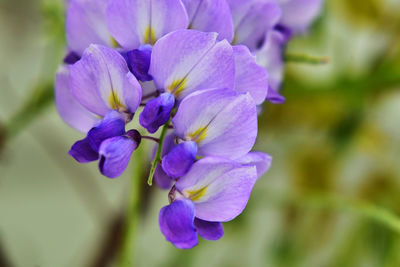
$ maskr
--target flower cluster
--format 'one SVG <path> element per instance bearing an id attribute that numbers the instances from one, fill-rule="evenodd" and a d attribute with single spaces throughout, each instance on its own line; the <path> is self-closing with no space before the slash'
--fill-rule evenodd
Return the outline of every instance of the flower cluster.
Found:
<path id="1" fill-rule="evenodd" d="M 98 161 L 100 173 L 110 178 L 119 177 L 126 168 L 134 150 L 139 146 L 144 137 L 158 142 L 154 168 L 155 182 L 162 188 L 170 190 L 168 196 L 170 204 L 161 209 L 159 217 L 160 228 L 166 239 L 179 248 L 191 248 L 197 244 L 197 234 L 208 240 L 216 240 L 223 236 L 222 223 L 233 219 L 243 211 L 255 182 L 270 167 L 271 157 L 265 153 L 252 151 L 257 135 L 257 107 L 267 100 L 279 104 L 285 100 L 278 92 L 282 77 L 282 55 L 284 45 L 292 35 L 304 31 L 318 12 L 320 0 L 69 0 L 66 20 L 68 53 L 56 76 L 56 102 L 59 113 L 66 123 L 87 134 L 85 138 L 76 142 L 68 153 L 80 163 Z M 133 118 L 140 106 L 144 106 L 139 116 L 139 123 L 150 135 L 162 128 L 160 138 L 142 135 L 137 129 L 126 130 L 126 126 Z"/>

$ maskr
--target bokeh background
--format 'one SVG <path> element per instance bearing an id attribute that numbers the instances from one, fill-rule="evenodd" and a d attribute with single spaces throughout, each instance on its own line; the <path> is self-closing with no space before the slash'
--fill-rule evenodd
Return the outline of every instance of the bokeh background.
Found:
<path id="1" fill-rule="evenodd" d="M 138 235 L 135 241 L 135 266 L 233 266 L 331 266 L 400 267 L 400 0 L 327 0 L 321 15 L 307 35 L 298 37 L 289 44 L 288 52 L 330 57 L 330 64 L 316 65 L 288 62 L 283 92 L 287 99 L 284 105 L 266 104 L 259 121 L 260 127 L 257 149 L 270 153 L 274 159 L 271 170 L 257 183 L 245 212 L 235 220 L 225 224 L 225 236 L 218 242 L 201 241 L 197 247 L 189 251 L 178 250 L 165 241 L 158 227 L 158 210 L 167 203 L 166 193 L 154 187 L 146 187 L 144 177 L 140 196 L 141 206 Z M 63 2 L 59 0 L 0 0 L 0 260 L 0 266 L 38 266 L 42 267 L 75 266 L 111 266 L 119 247 L 129 193 L 130 173 L 143 170 L 145 158 L 131 161 L 131 169 L 120 178 L 112 180 L 103 177 L 97 172 L 96 164 L 80 165 L 67 155 L 70 145 L 82 136 L 61 121 L 53 104 L 52 85 L 55 71 L 65 52 Z"/>

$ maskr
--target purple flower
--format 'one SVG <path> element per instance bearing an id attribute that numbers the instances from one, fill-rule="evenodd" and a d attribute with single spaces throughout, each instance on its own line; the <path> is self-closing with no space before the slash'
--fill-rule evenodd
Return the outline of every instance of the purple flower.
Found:
<path id="1" fill-rule="evenodd" d="M 226 39 L 228 42 L 232 42 L 234 31 L 233 26 L 233 22 L 229 6 L 225 0 L 182 0 L 182 1 L 186 8 L 189 18 L 189 29 L 193 29 L 198 30 L 205 32 L 218 32 L 218 40 Z"/>
<path id="2" fill-rule="evenodd" d="M 156 42 L 153 48 L 149 73 L 151 74 L 158 89 L 162 92 L 167 92 L 173 94 L 179 101 L 194 91 L 213 88 L 234 88 L 235 67 L 234 65 L 233 50 L 230 44 L 225 40 L 221 41 L 217 41 L 217 33 L 205 33 L 193 30 L 179 30 L 165 36 Z"/>
<path id="3" fill-rule="evenodd" d="M 152 46 L 150 45 L 143 45 L 136 49 L 127 52 L 125 56 L 127 61 L 128 67 L 138 80 L 145 82 L 146 81 L 151 81 L 152 79 L 151 75 L 148 74 L 150 63 L 152 50 Z"/>
<path id="4" fill-rule="evenodd" d="M 252 51 L 254 51 L 261 46 L 267 32 L 273 28 L 278 22 L 282 14 L 282 12 L 278 4 L 272 0 L 227 0 L 228 3 L 231 9 L 234 23 L 235 34 L 233 42 L 235 44 L 244 44 Z"/>
<path id="5" fill-rule="evenodd" d="M 169 197 L 171 204 L 162 208 L 159 215 L 159 222 L 161 231 L 169 242 L 174 244 L 177 248 L 188 249 L 193 247 L 198 243 L 197 234 L 208 240 L 217 240 L 222 237 L 224 233 L 221 222 L 226 222 L 232 220 L 242 212 L 248 201 L 252 189 L 257 179 L 256 167 L 252 166 L 244 166 L 235 162 L 223 158 L 207 157 L 195 163 L 187 174 L 178 180 L 170 192 Z"/>
<path id="6" fill-rule="evenodd" d="M 91 45 L 84 53 L 81 59 L 76 63 L 70 67 L 70 89 L 73 96 L 79 103 L 89 111 L 99 116 L 105 116 L 110 110 L 116 110 L 125 116 L 125 121 L 129 121 L 140 104 L 142 93 L 140 85 L 134 76 L 129 70 L 125 60 L 119 53 L 112 49 L 104 46 L 96 45 Z"/>
<path id="7" fill-rule="evenodd" d="M 112 0 L 108 5 L 106 13 L 106 18 L 108 27 L 111 33 L 116 40 L 124 49 L 128 50 L 137 49 L 140 45 L 147 44 L 154 44 L 160 38 L 170 32 L 175 30 L 188 28 L 188 17 L 185 8 L 180 0 Z"/>
<path id="8" fill-rule="evenodd" d="M 217 156 L 235 159 L 243 156 L 250 151 L 254 144 L 257 134 L 257 115 L 256 106 L 252 98 L 249 93 L 243 94 L 239 94 L 232 90 L 228 89 L 212 89 L 195 92 L 191 94 L 182 101 L 175 116 L 172 121 L 177 137 L 183 142 L 174 148 L 166 155 L 162 159 L 162 167 L 166 174 L 173 178 L 178 178 L 186 173 L 197 156 Z"/>
<path id="9" fill-rule="evenodd" d="M 83 53 L 86 48 L 91 44 L 98 44 L 111 47 L 114 46 L 113 38 L 107 28 L 105 20 L 105 14 L 108 2 L 108 0 L 68 0 L 68 4 L 66 20 L 66 32 L 68 48 L 71 53 L 66 58 L 67 63 L 74 63 Z"/>
<path id="10" fill-rule="evenodd" d="M 291 30 L 295 34 L 304 33 L 319 14 L 322 6 L 323 0 L 276 0 L 282 9 L 282 17 L 280 23 Z"/>

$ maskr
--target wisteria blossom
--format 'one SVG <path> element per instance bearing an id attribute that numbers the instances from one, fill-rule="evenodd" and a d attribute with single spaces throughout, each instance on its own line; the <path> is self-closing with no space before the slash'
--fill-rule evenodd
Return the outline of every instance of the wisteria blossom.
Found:
<path id="1" fill-rule="evenodd" d="M 198 244 L 198 235 L 209 240 L 219 240 L 224 234 L 222 223 L 232 220 L 242 212 L 249 199 L 255 182 L 271 167 L 272 157 L 266 153 L 252 150 L 257 140 L 258 129 L 257 110 L 267 100 L 273 103 L 281 103 L 285 101 L 279 90 L 283 77 L 283 55 L 286 44 L 294 34 L 303 33 L 318 13 L 321 2 L 315 0 L 74 0 L 68 0 L 66 29 L 67 35 L 67 55 L 56 76 L 55 89 L 56 105 L 60 115 L 66 123 L 85 134 L 83 138 L 72 145 L 69 155 L 82 164 L 97 161 L 100 172 L 106 177 L 113 178 L 120 177 L 143 140 L 156 141 L 150 165 L 149 186 L 153 179 L 163 189 L 169 190 L 169 204 L 161 209 L 159 216 L 160 228 L 166 239 L 179 248 L 188 249 Z M 133 118 L 140 122 L 136 130 L 129 125 Z M 158 138 L 152 135 L 160 132 Z"/>

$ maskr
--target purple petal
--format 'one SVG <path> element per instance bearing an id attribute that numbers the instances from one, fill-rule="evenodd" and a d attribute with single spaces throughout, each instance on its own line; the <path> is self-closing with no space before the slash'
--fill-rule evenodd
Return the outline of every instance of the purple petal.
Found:
<path id="1" fill-rule="evenodd" d="M 158 186 L 162 189 L 166 190 L 171 188 L 173 180 L 173 179 L 166 174 L 163 170 L 160 164 L 156 168 L 154 175 L 154 180 L 157 185 Z"/>
<path id="2" fill-rule="evenodd" d="M 292 30 L 294 34 L 302 33 L 305 32 L 314 19 L 317 17 L 320 12 L 323 0 L 289 0 L 283 1 L 281 0 L 277 2 L 281 5 L 283 15 L 280 23 L 284 25 Z"/>
<path id="3" fill-rule="evenodd" d="M 194 206 L 192 201 L 184 199 L 172 202 L 170 205 L 164 207 L 160 210 L 159 217 L 159 223 L 161 231 L 166 238 L 166 240 L 171 242 L 177 247 L 183 249 L 190 249 L 198 244 L 197 235 L 194 225 Z"/>
<path id="4" fill-rule="evenodd" d="M 87 135 L 89 142 L 91 146 L 94 151 L 99 151 L 100 144 L 105 140 L 112 137 L 123 135 L 125 132 L 125 123 L 121 116 L 122 115 L 115 111 L 110 111 L 96 126 L 89 131 Z"/>
<path id="5" fill-rule="evenodd" d="M 278 92 L 282 81 L 284 68 L 283 55 L 284 47 L 286 42 L 285 37 L 280 31 L 274 30 L 270 30 L 266 36 L 264 44 L 262 48 L 256 52 L 257 63 L 266 68 L 268 72 L 269 76 L 269 84 L 272 89 L 276 92 Z"/>
<path id="6" fill-rule="evenodd" d="M 62 119 L 68 124 L 72 127 L 82 132 L 86 132 L 90 130 L 99 118 L 97 117 L 82 106 L 72 95 L 70 88 L 69 71 L 67 67 L 61 67 L 58 71 L 56 76 L 55 87 L 55 100 L 57 109 Z"/>
<path id="7" fill-rule="evenodd" d="M 270 166 L 271 166 L 272 158 L 271 156 L 265 153 L 261 152 L 249 152 L 249 153 L 242 157 L 236 160 L 242 164 L 247 165 L 255 166 L 257 171 L 257 177 L 260 178 L 265 172 L 269 170 Z"/>
<path id="8" fill-rule="evenodd" d="M 80 55 L 75 52 L 69 52 L 65 57 L 63 61 L 66 64 L 73 64 L 77 62 L 81 58 Z"/>
<path id="9" fill-rule="evenodd" d="M 183 176 L 189 170 L 196 158 L 197 151 L 197 147 L 196 143 L 191 141 L 187 141 L 180 144 L 174 147 L 167 155 L 162 158 L 162 167 L 167 175 L 173 178 L 177 178 Z"/>
<path id="10" fill-rule="evenodd" d="M 183 194 L 186 198 L 190 199 L 195 203 L 196 217 L 200 219 L 208 221 L 221 222 L 232 220 L 242 212 L 246 205 L 253 187 L 257 179 L 256 167 L 252 166 L 244 166 L 234 161 L 230 161 L 224 158 L 206 157 L 196 162 L 185 176 L 181 177 L 175 184 L 176 189 Z"/>
<path id="11" fill-rule="evenodd" d="M 145 45 L 143 46 L 142 46 L 138 49 L 130 50 L 132 51 L 127 52 L 127 61 L 129 68 L 138 80 L 143 81 L 148 81 L 152 80 L 152 76 L 148 74 L 150 64 L 152 47 L 149 45 Z"/>
<path id="12" fill-rule="evenodd" d="M 107 9 L 107 24 L 114 38 L 127 50 L 137 49 L 142 44 L 152 44 L 157 40 L 166 34 L 175 30 L 187 28 L 188 23 L 188 19 L 186 11 L 180 0 L 171 0 L 167 1 L 163 0 L 112 0 Z"/>
<path id="13" fill-rule="evenodd" d="M 159 127 L 166 123 L 170 118 L 170 114 L 173 107 L 174 107 L 175 99 L 173 95 L 169 93 L 163 93 L 158 97 L 149 101 L 146 105 L 139 117 L 139 121 L 141 125 L 145 128 L 151 133 L 155 133 Z"/>
<path id="14" fill-rule="evenodd" d="M 94 161 L 98 159 L 99 157 L 98 153 L 91 148 L 93 147 L 90 146 L 88 138 L 87 137 L 83 139 L 79 141 L 78 141 L 73 145 L 68 153 L 71 156 L 77 161 L 81 163 L 86 163 Z"/>
<path id="15" fill-rule="evenodd" d="M 99 151 L 100 156 L 99 163 L 99 168 L 101 173 L 106 176 L 110 178 L 114 178 L 118 177 L 123 173 L 127 166 L 129 162 L 131 156 L 134 150 L 138 147 L 138 143 L 131 138 L 124 136 L 118 136 L 116 137 L 110 138 L 102 142 Z"/>
<path id="16" fill-rule="evenodd" d="M 190 93 L 196 90 L 215 88 L 234 88 L 234 67 L 233 50 L 229 43 L 225 40 L 220 42 L 216 41 L 217 37 L 217 33 L 207 33 L 191 30 L 180 30 L 169 34 L 158 41 L 153 48 L 149 74 L 153 76 L 157 88 L 174 94 L 177 99 L 182 99 Z"/>
<path id="17" fill-rule="evenodd" d="M 268 94 L 266 99 L 270 102 L 274 104 L 281 104 L 285 102 L 286 101 L 285 97 L 280 94 L 271 87 L 269 87 Z"/>
<path id="18" fill-rule="evenodd" d="M 188 13 L 189 19 L 189 28 L 199 30 L 205 32 L 218 32 L 218 39 L 221 40 L 225 39 L 229 42 L 231 42 L 233 37 L 233 22 L 229 6 L 225 0 L 182 0 L 185 6 Z"/>
<path id="19" fill-rule="evenodd" d="M 84 53 L 81 60 L 70 67 L 70 71 L 71 91 L 75 98 L 85 107 L 92 112 L 102 116 L 112 109 L 118 110 L 125 113 L 134 113 L 140 104 L 142 91 L 139 83 L 129 70 L 125 60 L 118 52 L 110 48 L 98 45 L 91 45 Z"/>
<path id="20" fill-rule="evenodd" d="M 195 226 L 198 234 L 205 239 L 210 240 L 217 240 L 221 238 L 224 234 L 224 230 L 221 222 L 212 222 L 206 221 L 196 218 L 195 217 L 194 224 Z"/>
<path id="21" fill-rule="evenodd" d="M 172 120 L 177 136 L 184 140 L 190 140 L 195 141 L 198 145 L 198 155 L 205 156 L 221 156 L 233 159 L 240 157 L 250 151 L 255 142 L 257 134 L 257 115 L 256 106 L 252 98 L 249 94 L 238 94 L 234 91 L 229 89 L 212 89 L 193 93 L 184 99 L 181 103 L 175 116 Z"/>
<path id="22" fill-rule="evenodd" d="M 66 19 L 66 29 L 68 46 L 69 50 L 79 55 L 81 55 L 90 44 L 99 44 L 108 46 L 112 46 L 112 38 L 107 28 L 105 20 L 105 12 L 108 0 L 69 0 Z"/>
<path id="23" fill-rule="evenodd" d="M 235 90 L 240 93 L 249 92 L 252 97 L 257 105 L 263 103 L 266 98 L 268 91 L 268 74 L 266 69 L 257 64 L 255 58 L 246 46 L 241 45 L 239 46 L 234 46 L 235 70 L 236 70 L 235 79 Z"/>

